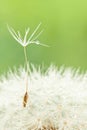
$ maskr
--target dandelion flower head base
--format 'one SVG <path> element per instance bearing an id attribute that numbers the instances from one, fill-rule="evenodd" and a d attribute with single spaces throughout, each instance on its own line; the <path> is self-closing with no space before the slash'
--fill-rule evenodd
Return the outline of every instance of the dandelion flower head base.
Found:
<path id="1" fill-rule="evenodd" d="M 34 68 L 31 74 L 28 78 L 29 86 L 31 86 L 29 92 L 29 100 L 27 103 L 27 107 L 23 109 L 22 102 L 24 91 L 24 86 L 25 82 L 24 80 L 26 72 L 23 68 L 19 69 L 20 75 L 16 73 L 18 72 L 13 73 L 9 73 L 7 78 L 3 76 L 0 81 L 0 130 L 52 130 L 87 130 L 87 73 L 82 75 L 80 74 L 79 76 L 78 72 L 71 69 L 66 69 L 60 68 L 58 71 L 55 67 L 51 67 L 43 74 L 38 71 L 33 67 Z"/>

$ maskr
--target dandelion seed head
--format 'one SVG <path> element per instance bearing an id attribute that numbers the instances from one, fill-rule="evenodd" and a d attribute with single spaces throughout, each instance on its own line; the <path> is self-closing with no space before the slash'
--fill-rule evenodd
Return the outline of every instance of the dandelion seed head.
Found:
<path id="1" fill-rule="evenodd" d="M 22 105 L 22 101 L 24 93 L 25 79 L 26 70 L 22 68 L 17 72 L 13 72 L 15 73 L 10 72 L 7 77 L 3 76 L 0 79 L 0 130 L 49 130 L 79 130 L 87 130 L 87 73 L 83 74 L 79 74 L 70 68 L 66 69 L 61 68 L 58 70 L 54 67 L 50 66 L 48 69 L 45 73 L 41 73 L 40 68 L 39 71 L 34 68 L 31 74 L 28 78 L 29 84 L 29 98 L 26 109 Z"/>

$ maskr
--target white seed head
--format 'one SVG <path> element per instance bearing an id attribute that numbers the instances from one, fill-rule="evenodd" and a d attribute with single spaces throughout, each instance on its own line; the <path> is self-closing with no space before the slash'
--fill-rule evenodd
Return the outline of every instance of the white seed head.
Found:
<path id="1" fill-rule="evenodd" d="M 32 74 L 28 77 L 29 85 L 29 99 L 27 105 L 28 106 L 24 108 L 22 104 L 24 92 L 25 80 L 26 82 L 25 75 L 26 71 L 25 70 L 21 68 L 18 73 L 16 72 L 12 73 L 11 71 L 8 75 L 7 78 L 4 76 L 0 78 L 0 130 L 87 130 L 87 73 L 83 74 L 78 74 L 78 72 L 71 69 L 65 69 L 61 68 L 58 70 L 54 67 L 50 67 L 43 75 L 40 71 L 40 68 L 38 72 L 34 67 L 31 73 Z"/>

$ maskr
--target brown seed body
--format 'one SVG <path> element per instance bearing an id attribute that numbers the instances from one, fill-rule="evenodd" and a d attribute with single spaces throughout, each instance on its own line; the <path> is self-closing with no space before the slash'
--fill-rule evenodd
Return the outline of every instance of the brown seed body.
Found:
<path id="1" fill-rule="evenodd" d="M 27 107 L 26 106 L 28 99 L 28 93 L 26 92 L 23 99 L 23 107 Z"/>

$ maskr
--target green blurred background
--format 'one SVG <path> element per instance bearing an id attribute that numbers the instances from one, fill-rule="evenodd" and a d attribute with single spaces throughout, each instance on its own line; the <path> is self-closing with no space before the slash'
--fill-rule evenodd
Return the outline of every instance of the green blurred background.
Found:
<path id="1" fill-rule="evenodd" d="M 9 33 L 7 29 L 7 23 L 11 26 L 16 30 L 20 30 L 23 35 L 24 29 L 30 26 L 31 30 L 30 34 L 41 21 L 42 23 L 41 29 L 45 28 L 43 33 L 39 38 L 39 40 L 43 43 L 47 44 L 51 47 L 48 48 L 40 46 L 35 45 L 31 45 L 27 47 L 28 58 L 30 62 L 36 65 L 40 65 L 44 63 L 47 67 L 48 66 L 52 63 L 53 63 L 58 66 L 64 65 L 67 67 L 71 66 L 76 68 L 80 67 L 83 71 L 87 69 L 87 0 L 12 0 L 0 0 L 0 73 L 6 72 L 10 67 L 13 68 L 13 66 L 19 66 L 24 64 L 24 62 L 23 47 L 15 41 Z"/>

